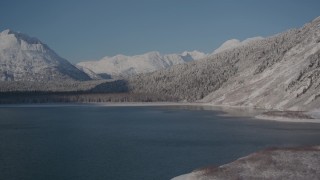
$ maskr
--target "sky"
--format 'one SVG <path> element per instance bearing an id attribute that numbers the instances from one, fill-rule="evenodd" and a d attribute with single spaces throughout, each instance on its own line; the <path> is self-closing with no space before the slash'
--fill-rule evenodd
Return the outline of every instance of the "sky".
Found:
<path id="1" fill-rule="evenodd" d="M 98 60 L 105 56 L 113 56 L 118 54 L 135 55 L 153 51 L 158 51 L 163 54 L 170 53 L 177 53 L 185 51 L 198 50 L 208 53 L 219 47 L 224 41 L 235 38 L 241 40 L 252 37 L 259 36 L 267 37 L 291 28 L 297 28 L 312 20 L 320 15 L 320 0 L 314 0 L 85 0 L 8 0 L 0 2 L 0 30 L 11 29 L 39 39 L 60 55 L 73 63 L 89 60 Z"/>

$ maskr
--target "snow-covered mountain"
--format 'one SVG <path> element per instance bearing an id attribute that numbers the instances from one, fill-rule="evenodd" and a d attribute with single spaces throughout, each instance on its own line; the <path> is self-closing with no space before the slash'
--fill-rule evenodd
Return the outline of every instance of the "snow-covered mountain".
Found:
<path id="1" fill-rule="evenodd" d="M 39 40 L 35 38 L 30 37 L 24 34 L 15 32 L 11 30 L 6 30 L 0 33 L 0 81 L 49 81 L 72 80 L 89 80 L 90 78 L 88 75 L 81 71 L 64 59 L 59 56 L 45 44 Z"/>
<path id="2" fill-rule="evenodd" d="M 77 66 L 82 67 L 102 76 L 119 77 L 126 77 L 137 74 L 144 73 L 152 72 L 160 69 L 164 69 L 170 67 L 174 65 L 192 61 L 203 58 L 207 56 L 205 53 L 197 51 L 188 52 L 186 51 L 180 54 L 172 54 L 162 55 L 158 52 L 149 52 L 141 55 L 129 56 L 122 55 L 118 55 L 111 57 L 105 57 L 98 61 L 90 61 L 78 63 Z"/>
<path id="3" fill-rule="evenodd" d="M 147 75 L 143 74 L 129 78 L 128 82 L 131 92 L 142 93 L 151 93 L 159 95 L 167 95 L 187 101 L 198 101 L 206 103 L 211 103 L 215 105 L 232 106 L 246 106 L 263 108 L 267 109 L 302 110 L 312 110 L 319 109 L 320 103 L 320 16 L 313 21 L 298 29 L 291 29 L 285 32 L 269 37 L 252 41 L 241 45 L 233 46 L 233 44 L 240 44 L 236 41 L 231 41 L 227 47 L 234 46 L 230 49 L 225 49 L 206 58 L 196 61 L 175 66 L 169 69 L 160 70 Z"/>
<path id="4" fill-rule="evenodd" d="M 238 47 L 249 44 L 250 43 L 254 43 L 256 41 L 261 40 L 264 38 L 262 37 L 252 37 L 254 38 L 249 38 L 245 40 L 241 41 L 237 39 L 234 39 L 228 40 L 221 45 L 220 47 L 215 50 L 214 51 L 212 54 L 216 54 L 222 52 L 226 50 L 228 50 Z"/>

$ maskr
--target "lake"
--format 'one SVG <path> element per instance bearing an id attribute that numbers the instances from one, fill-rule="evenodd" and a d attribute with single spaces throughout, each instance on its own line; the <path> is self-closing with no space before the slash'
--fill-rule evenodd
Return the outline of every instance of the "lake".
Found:
<path id="1" fill-rule="evenodd" d="M 73 106 L 42 106 L 0 107 L 0 179 L 11 180 L 63 180 L 125 180 L 129 179 L 138 180 L 165 180 L 201 167 L 224 164 L 258 150 L 272 146 L 284 146 L 315 145 L 320 144 L 320 124 L 304 123 L 290 123 L 256 120 L 244 117 L 224 117 L 220 111 L 205 110 L 201 107 L 181 106 L 139 107 L 108 107 L 89 105 L 75 105 Z"/>

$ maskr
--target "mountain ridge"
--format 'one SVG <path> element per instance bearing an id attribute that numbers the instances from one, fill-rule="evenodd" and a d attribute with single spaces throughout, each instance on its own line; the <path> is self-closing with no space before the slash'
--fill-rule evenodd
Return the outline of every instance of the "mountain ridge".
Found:
<path id="1" fill-rule="evenodd" d="M 205 53 L 197 51 L 190 51 L 192 52 L 185 51 L 179 54 L 165 54 L 163 55 L 156 51 L 152 51 L 139 55 L 128 56 L 120 54 L 112 57 L 106 56 L 101 59 L 97 61 L 91 61 L 81 62 L 76 65 L 82 67 L 89 69 L 93 72 L 97 74 L 105 74 L 109 75 L 113 77 L 127 77 L 138 74 L 143 73 L 149 73 L 158 70 L 167 68 L 171 66 L 188 62 L 203 58 L 207 56 Z"/>
<path id="2" fill-rule="evenodd" d="M 215 54 L 220 53 L 224 51 L 228 50 L 244 45 L 255 42 L 255 41 L 264 39 L 263 37 L 259 36 L 256 37 L 248 38 L 242 41 L 241 41 L 237 39 L 231 39 L 226 41 L 216 49 L 214 51 L 212 54 L 212 55 Z"/>

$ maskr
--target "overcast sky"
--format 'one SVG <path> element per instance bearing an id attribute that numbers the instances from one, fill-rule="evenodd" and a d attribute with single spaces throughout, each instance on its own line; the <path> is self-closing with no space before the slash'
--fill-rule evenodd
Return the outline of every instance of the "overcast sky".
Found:
<path id="1" fill-rule="evenodd" d="M 108 56 L 119 54 L 131 55 L 140 54 L 150 51 L 158 51 L 162 53 L 168 53 L 181 52 L 187 50 L 197 50 L 207 52 L 211 52 L 226 40 L 234 38 L 242 40 L 256 36 L 269 36 L 292 28 L 299 27 L 320 15 L 320 0 L 220 0 L 98 0 L 9 0 L 0 2 L 0 30 L 10 29 L 36 37 L 47 44 L 61 56 L 74 63 L 85 60 L 93 60 Z"/>

